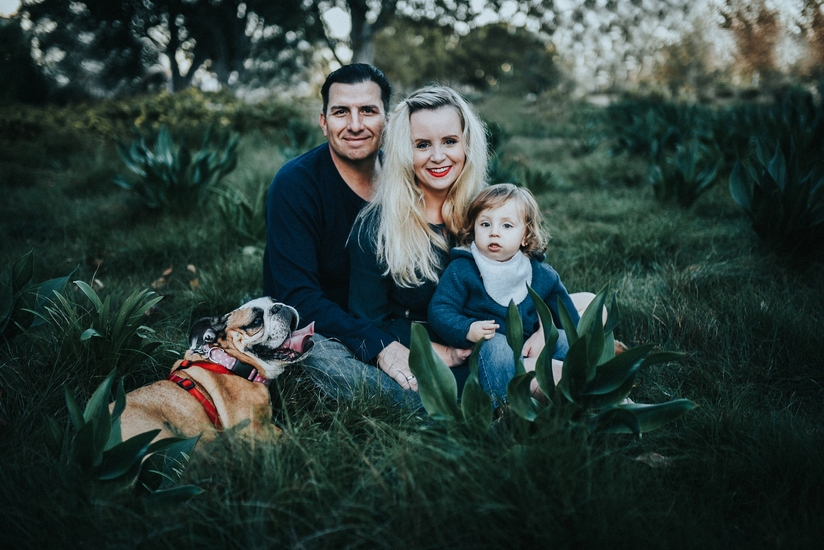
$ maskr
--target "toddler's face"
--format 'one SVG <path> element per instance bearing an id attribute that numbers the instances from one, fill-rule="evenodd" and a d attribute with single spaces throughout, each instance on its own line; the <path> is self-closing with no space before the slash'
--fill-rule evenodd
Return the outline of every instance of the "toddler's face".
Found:
<path id="1" fill-rule="evenodd" d="M 486 209 L 480 212 L 475 221 L 474 230 L 476 247 L 484 256 L 497 261 L 505 261 L 511 259 L 520 249 L 524 244 L 526 229 L 522 214 L 515 201 L 510 200 L 500 206 Z"/>

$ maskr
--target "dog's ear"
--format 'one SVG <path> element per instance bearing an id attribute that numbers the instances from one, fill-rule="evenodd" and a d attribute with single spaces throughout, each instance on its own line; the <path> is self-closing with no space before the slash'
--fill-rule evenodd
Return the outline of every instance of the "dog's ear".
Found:
<path id="1" fill-rule="evenodd" d="M 195 350 L 199 349 L 205 344 L 211 344 L 216 342 L 219 337 L 223 334 L 226 328 L 226 316 L 204 317 L 195 322 L 189 333 L 190 349 Z"/>

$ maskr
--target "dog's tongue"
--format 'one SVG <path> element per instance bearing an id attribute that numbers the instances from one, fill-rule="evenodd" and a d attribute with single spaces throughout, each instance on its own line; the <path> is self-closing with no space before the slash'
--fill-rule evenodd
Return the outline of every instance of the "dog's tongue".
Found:
<path id="1" fill-rule="evenodd" d="M 292 332 L 291 336 L 284 343 L 281 347 L 291 349 L 299 354 L 303 353 L 307 342 L 314 334 L 314 321 L 304 328 Z"/>

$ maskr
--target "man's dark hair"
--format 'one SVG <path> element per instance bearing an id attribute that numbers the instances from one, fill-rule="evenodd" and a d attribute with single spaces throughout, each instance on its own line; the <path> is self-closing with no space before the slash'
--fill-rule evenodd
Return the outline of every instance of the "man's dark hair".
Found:
<path id="1" fill-rule="evenodd" d="M 335 83 L 346 84 L 356 84 L 369 81 L 375 82 L 380 87 L 381 93 L 381 98 L 384 105 L 384 112 L 388 114 L 391 95 L 391 86 L 388 80 L 382 71 L 370 65 L 362 63 L 357 63 L 346 65 L 329 74 L 324 83 L 321 89 L 321 93 L 323 101 L 323 113 L 325 116 L 328 106 L 330 86 Z"/>

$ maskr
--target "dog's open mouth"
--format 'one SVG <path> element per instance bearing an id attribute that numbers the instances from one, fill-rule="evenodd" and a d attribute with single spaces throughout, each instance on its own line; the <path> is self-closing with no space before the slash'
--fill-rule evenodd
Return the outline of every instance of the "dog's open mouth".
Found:
<path id="1" fill-rule="evenodd" d="M 314 321 L 306 327 L 292 332 L 289 338 L 279 347 L 271 352 L 271 359 L 287 362 L 291 362 L 298 359 L 310 350 L 313 345 L 311 338 L 314 334 Z"/>

